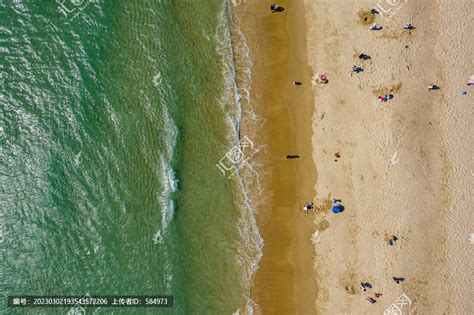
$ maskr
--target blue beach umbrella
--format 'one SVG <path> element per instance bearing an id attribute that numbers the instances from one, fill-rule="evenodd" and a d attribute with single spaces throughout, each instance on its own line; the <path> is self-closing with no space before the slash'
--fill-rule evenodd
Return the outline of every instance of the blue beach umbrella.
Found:
<path id="1" fill-rule="evenodd" d="M 333 214 L 334 213 L 339 213 L 344 211 L 344 206 L 342 205 L 336 205 L 332 207 Z"/>

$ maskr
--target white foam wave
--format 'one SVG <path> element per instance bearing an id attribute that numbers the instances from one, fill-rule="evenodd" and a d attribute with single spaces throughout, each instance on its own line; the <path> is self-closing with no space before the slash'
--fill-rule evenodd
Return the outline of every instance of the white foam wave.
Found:
<path id="1" fill-rule="evenodd" d="M 227 84 L 226 92 L 222 95 L 221 104 L 234 104 L 235 108 L 230 111 L 227 122 L 235 132 L 229 134 L 229 143 L 239 143 L 242 119 L 256 119 L 250 100 L 250 94 L 252 82 L 251 75 L 252 62 L 249 49 L 244 35 L 240 29 L 238 21 L 233 21 L 230 6 L 226 6 L 221 13 L 221 19 L 217 34 L 218 51 L 224 60 L 223 74 Z M 256 178 L 257 186 L 260 190 L 260 180 L 256 165 L 250 163 L 248 172 L 237 174 L 237 183 L 242 193 L 241 206 L 241 216 L 238 223 L 241 239 L 238 245 L 238 262 L 246 272 L 244 276 L 244 287 L 247 300 L 245 314 L 253 314 L 254 303 L 250 297 L 250 292 L 254 276 L 262 255 L 263 240 L 258 229 L 256 221 L 256 213 L 248 185 L 249 181 L 248 174 Z"/>
<path id="2" fill-rule="evenodd" d="M 167 107 L 163 104 L 163 113 L 161 116 L 163 120 L 163 126 L 162 130 L 166 146 L 165 150 L 159 158 L 159 164 L 155 172 L 159 179 L 160 188 L 157 196 L 161 211 L 161 221 L 152 239 L 155 245 L 160 247 L 160 250 L 163 256 L 165 272 L 164 273 L 165 288 L 168 292 L 172 292 L 173 271 L 170 254 L 165 248 L 169 230 L 168 228 L 174 214 L 175 206 L 171 196 L 178 188 L 178 182 L 174 171 L 170 163 L 173 158 L 173 153 L 177 138 L 178 130 L 168 111 Z"/>

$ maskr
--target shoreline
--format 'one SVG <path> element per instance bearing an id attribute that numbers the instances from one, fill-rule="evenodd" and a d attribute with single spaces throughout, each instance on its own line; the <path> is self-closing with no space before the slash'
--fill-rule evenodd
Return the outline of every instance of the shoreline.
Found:
<path id="1" fill-rule="evenodd" d="M 302 208 L 306 202 L 313 200 L 316 177 L 312 156 L 311 136 L 312 106 L 311 72 L 307 63 L 305 22 L 303 4 L 288 0 L 278 2 L 286 11 L 282 13 L 271 13 L 268 5 L 261 3 L 243 3 L 233 9 L 240 22 L 240 28 L 246 37 L 253 63 L 252 78 L 251 102 L 257 116 L 263 118 L 264 126 L 256 136 L 256 142 L 268 146 L 263 154 L 264 166 L 262 183 L 264 190 L 270 197 L 256 206 L 258 227 L 264 241 L 262 258 L 254 278 L 251 297 L 258 306 L 256 313 L 309 313 L 313 311 L 316 289 L 312 267 L 313 255 L 310 237 L 313 232 L 311 215 L 303 213 Z M 242 126 L 243 134 L 252 134 L 251 125 L 244 122 Z M 302 157 L 297 160 L 287 160 L 286 155 L 298 154 Z M 302 86 L 292 86 L 292 81 L 301 81 L 306 83 Z"/>

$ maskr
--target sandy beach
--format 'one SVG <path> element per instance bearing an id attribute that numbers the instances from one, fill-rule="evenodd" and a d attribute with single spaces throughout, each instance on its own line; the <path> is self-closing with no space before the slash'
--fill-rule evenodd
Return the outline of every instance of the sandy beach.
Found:
<path id="1" fill-rule="evenodd" d="M 258 223 L 264 241 L 263 256 L 255 277 L 251 296 L 260 314 L 382 314 L 394 303 L 406 314 L 469 314 L 473 308 L 473 246 L 468 239 L 474 230 L 472 208 L 472 97 L 474 87 L 465 85 L 474 72 L 472 35 L 474 3 L 470 1 L 412 1 L 378 7 L 379 14 L 369 13 L 378 4 L 373 1 L 286 0 L 277 3 L 286 9 L 281 13 L 270 13 L 268 2 L 244 1 L 234 9 L 248 42 L 253 62 L 252 75 L 252 101 L 256 115 L 264 121 L 258 134 L 259 142 L 267 145 L 264 183 L 267 199 L 258 208 Z M 333 198 L 341 199 L 346 211 L 335 215 L 330 211 Z M 329 84 L 310 84 L 315 73 L 326 73 Z M 307 201 L 314 201 L 316 210 L 308 214 L 301 210 Z M 369 282 L 373 287 L 364 292 L 360 287 L 361 282 Z M 410 302 L 404 305 L 396 302 L 403 293 Z M 393 95 L 390 101 L 378 102 L 378 96 Z M 301 159 L 285 160 L 287 154 L 299 154 Z M 377 31 L 368 30 L 372 22 L 383 27 Z M 304 85 L 297 87 L 291 85 L 291 81 L 302 81 Z M 439 86 L 439 90 L 429 91 L 427 87 L 432 84 Z M 412 23 L 415 29 L 405 30 L 404 23 Z M 362 67 L 361 73 L 352 72 L 353 66 Z M 392 236 L 398 237 L 391 246 L 387 243 Z M 404 281 L 397 284 L 392 277 L 402 277 Z M 312 234 L 318 231 L 318 235 L 312 243 Z M 371 56 L 361 61 L 360 54 Z"/>
<path id="2" fill-rule="evenodd" d="M 373 1 L 307 1 L 308 55 L 313 72 L 327 72 L 329 84 L 315 87 L 315 114 L 313 118 L 313 138 L 314 158 L 318 174 L 316 189 L 318 198 L 341 198 L 346 209 L 342 214 L 315 215 L 315 225 L 327 220 L 328 228 L 321 232 L 321 240 L 315 247 L 314 269 L 317 274 L 318 290 L 315 306 L 319 314 L 381 314 L 404 293 L 413 304 L 404 306 L 404 311 L 416 314 L 469 314 L 473 308 L 473 246 L 469 241 L 469 235 L 474 230 L 472 208 L 472 88 L 465 85 L 474 68 L 472 57 L 473 43 L 472 34 L 474 5 L 473 1 L 434 1 L 410 1 L 386 13 L 372 15 L 366 12 L 375 6 Z M 387 102 L 378 102 L 377 96 L 391 94 L 395 97 Z M 364 292 L 360 289 L 360 282 L 368 282 L 374 287 Z M 372 20 L 384 28 L 378 31 L 369 31 Z M 393 234 L 399 239 L 391 247 L 386 243 Z M 428 91 L 429 84 L 437 84 L 441 90 Z M 352 71 L 353 66 L 360 66 L 365 70 L 357 74 Z M 364 61 L 357 57 L 363 52 L 372 58 Z M 404 30 L 404 23 L 412 23 L 416 29 Z M 398 285 L 391 277 L 402 277 L 406 280 Z M 368 297 L 375 298 L 375 305 L 366 301 Z M 335 161 L 335 152 L 340 152 L 341 158 Z M 384 294 L 376 299 L 374 293 Z M 454 16 L 458 22 L 450 22 Z M 464 89 L 468 95 L 460 94 Z"/>

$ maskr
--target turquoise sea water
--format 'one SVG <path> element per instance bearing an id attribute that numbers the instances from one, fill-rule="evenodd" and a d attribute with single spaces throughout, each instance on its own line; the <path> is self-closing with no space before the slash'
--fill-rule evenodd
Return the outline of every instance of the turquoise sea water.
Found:
<path id="1" fill-rule="evenodd" d="M 247 303 L 251 267 L 258 259 L 258 244 L 251 211 L 239 177 L 226 178 L 215 165 L 237 141 L 240 111 L 235 86 L 229 2 L 222 0 L 127 0 L 81 1 L 0 0 L 0 106 L 1 112 L 0 137 L 0 288 L 3 298 L 0 308 L 1 314 L 28 314 L 37 310 L 8 308 L 5 304 L 7 295 L 115 295 L 174 295 L 174 307 L 170 309 L 85 309 L 96 314 L 231 314 Z M 39 314 L 65 314 L 69 309 L 39 309 Z"/>

